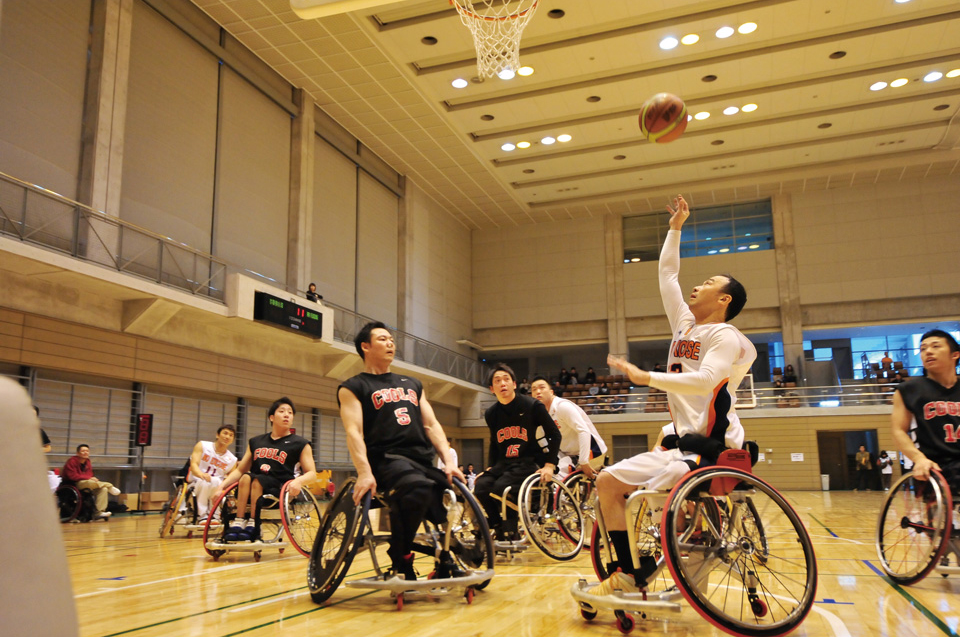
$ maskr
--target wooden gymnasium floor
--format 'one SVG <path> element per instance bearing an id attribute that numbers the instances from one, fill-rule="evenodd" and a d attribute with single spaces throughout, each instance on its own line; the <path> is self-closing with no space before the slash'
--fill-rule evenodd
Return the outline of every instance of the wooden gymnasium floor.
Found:
<path id="1" fill-rule="evenodd" d="M 619 635 L 611 613 L 603 612 L 590 624 L 582 620 L 568 590 L 579 577 L 593 578 L 589 554 L 583 553 L 570 563 L 553 562 L 531 550 L 510 563 L 497 563 L 495 580 L 468 605 L 461 596 L 408 602 L 399 613 L 388 594 L 341 587 L 324 607 L 313 604 L 305 585 L 307 560 L 289 548 L 283 556 L 267 552 L 257 564 L 250 554 L 229 554 L 216 563 L 203 551 L 200 538 L 186 539 L 181 531 L 172 539 L 158 538 L 158 515 L 142 517 L 120 516 L 108 522 L 62 526 L 72 577 L 81 630 L 83 637 L 124 636 L 137 637 L 187 635 L 226 637 L 232 635 L 450 636 L 493 635 L 588 637 Z M 883 497 L 881 492 L 790 492 L 786 494 L 802 516 L 814 540 L 821 574 L 814 609 L 794 635 L 822 636 L 929 635 L 956 635 L 960 618 L 960 577 L 943 578 L 936 574 L 909 588 L 896 587 L 879 575 L 873 537 L 877 511 Z M 638 622 L 634 635 L 722 635 L 688 607 L 674 621 Z M 362 554 L 351 569 L 348 579 L 369 575 L 369 558 Z"/>

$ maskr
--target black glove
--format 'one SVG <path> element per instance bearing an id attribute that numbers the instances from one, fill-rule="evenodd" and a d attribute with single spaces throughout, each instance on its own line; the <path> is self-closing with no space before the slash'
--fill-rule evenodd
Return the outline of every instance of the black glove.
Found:
<path id="1" fill-rule="evenodd" d="M 705 457 L 714 463 L 726 448 L 723 442 L 700 434 L 689 433 L 679 438 L 678 448 L 685 453 L 695 453 Z"/>
<path id="2" fill-rule="evenodd" d="M 677 448 L 680 438 L 677 434 L 670 434 L 664 436 L 661 442 L 661 446 L 668 450 Z"/>

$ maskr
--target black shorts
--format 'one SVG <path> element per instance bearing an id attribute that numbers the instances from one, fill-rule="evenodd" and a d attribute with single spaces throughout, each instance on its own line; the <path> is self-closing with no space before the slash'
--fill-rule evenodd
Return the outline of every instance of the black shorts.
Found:
<path id="1" fill-rule="evenodd" d="M 428 513 L 428 519 L 436 523 L 443 519 L 442 498 L 443 489 L 450 488 L 444 472 L 438 468 L 422 464 L 412 459 L 400 455 L 388 454 L 372 468 L 378 491 L 391 506 L 395 506 L 394 501 L 400 500 L 412 489 L 418 487 L 428 487 L 434 494 Z"/>
<path id="2" fill-rule="evenodd" d="M 279 498 L 282 487 L 287 480 L 283 480 L 278 477 L 265 474 L 257 474 L 251 473 L 251 479 L 260 483 L 264 495 L 272 495 Z"/>

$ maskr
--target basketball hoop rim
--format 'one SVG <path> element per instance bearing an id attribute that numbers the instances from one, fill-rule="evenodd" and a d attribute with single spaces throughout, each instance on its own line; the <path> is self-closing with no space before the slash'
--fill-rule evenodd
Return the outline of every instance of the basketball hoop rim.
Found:
<path id="1" fill-rule="evenodd" d="M 483 16 L 466 9 L 461 6 L 459 0 L 449 0 L 450 4 L 455 6 L 456 10 L 462 15 L 473 19 L 491 22 L 513 20 L 524 17 L 530 12 L 536 9 L 540 0 L 535 0 L 530 7 L 520 12 L 506 16 L 497 17 Z"/>

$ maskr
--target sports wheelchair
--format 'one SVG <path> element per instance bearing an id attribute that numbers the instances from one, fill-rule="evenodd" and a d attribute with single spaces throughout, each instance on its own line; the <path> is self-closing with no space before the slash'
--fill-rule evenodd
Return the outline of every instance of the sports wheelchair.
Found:
<path id="1" fill-rule="evenodd" d="M 161 511 L 162 519 L 159 532 L 161 538 L 172 536 L 176 527 L 182 527 L 186 532 L 186 537 L 191 538 L 194 531 L 202 531 L 204 527 L 204 520 L 198 518 L 196 496 L 193 482 L 188 482 L 183 476 L 173 476 L 172 480 L 175 488 L 175 492 L 171 500 L 165 503 Z M 214 524 L 219 524 L 219 518 L 215 516 Z"/>
<path id="2" fill-rule="evenodd" d="M 276 549 L 281 555 L 290 544 L 305 557 L 309 557 L 322 517 L 320 507 L 311 489 L 304 486 L 296 497 L 292 496 L 288 490 L 291 480 L 283 485 L 279 497 L 268 495 L 261 496 L 258 503 L 260 515 L 260 538 L 254 541 L 242 541 L 228 542 L 224 540 L 230 524 L 236 517 L 236 498 L 239 484 L 234 484 L 226 491 L 220 494 L 211 506 L 210 512 L 203 525 L 203 541 L 205 550 L 216 561 L 227 552 L 252 552 L 256 562 L 261 559 L 263 551 Z M 214 517 L 218 511 L 220 515 L 219 523 Z M 289 544 L 283 539 L 284 533 L 289 540 Z"/>
<path id="3" fill-rule="evenodd" d="M 930 479 L 925 481 L 914 478 L 912 472 L 905 473 L 890 489 L 881 508 L 877 527 L 876 546 L 881 565 L 888 576 L 897 583 L 907 585 L 918 582 L 935 570 L 945 577 L 950 574 L 960 574 L 960 503 L 954 500 L 948 484 L 940 471 L 932 470 Z"/>
<path id="4" fill-rule="evenodd" d="M 380 523 L 389 520 L 389 507 L 380 495 L 374 497 L 368 492 L 359 506 L 354 504 L 352 494 L 356 479 L 351 477 L 344 483 L 326 511 L 310 555 L 307 576 L 308 589 L 314 602 L 323 603 L 332 596 L 346 576 L 357 553 L 368 549 L 375 576 L 345 582 L 348 587 L 388 590 L 395 599 L 398 611 L 402 609 L 405 597 L 424 595 L 433 596 L 462 591 L 467 603 L 472 603 L 474 591 L 486 588 L 493 576 L 494 551 L 487 523 L 481 507 L 470 491 L 458 480 L 444 490 L 443 505 L 446 515 L 442 522 L 423 521 L 423 532 L 417 535 L 413 550 L 434 558 L 436 569 L 426 579 L 406 580 L 381 565 L 381 561 L 391 562 L 381 548 L 388 546 L 391 535 L 374 529 L 370 514 L 372 510 L 380 509 Z M 439 568 L 445 553 L 452 560 L 455 572 L 444 578 Z"/>
<path id="5" fill-rule="evenodd" d="M 510 499 L 512 487 L 507 487 L 501 496 L 491 495 L 501 503 L 501 519 L 509 526 L 511 519 L 519 522 L 516 537 L 497 538 L 494 542 L 496 553 L 511 559 L 514 554 L 522 552 L 531 544 L 547 557 L 560 561 L 568 561 L 577 556 L 584 545 L 584 517 L 575 493 L 567 487 L 564 481 L 555 476 L 545 483 L 541 482 L 541 476 L 539 472 L 527 476 L 519 489 L 516 503 Z"/>
<path id="6" fill-rule="evenodd" d="M 88 522 L 94 519 L 97 513 L 95 502 L 95 496 L 89 490 L 81 490 L 73 484 L 62 482 L 53 493 L 56 501 L 61 523 L 78 522 Z M 105 520 L 109 518 L 99 518 Z"/>
<path id="7" fill-rule="evenodd" d="M 627 498 L 626 517 L 634 570 L 640 569 L 641 558 L 655 559 L 656 566 L 638 593 L 615 590 L 612 595 L 597 595 L 591 591 L 598 585 L 579 580 L 570 592 L 578 602 L 583 619 L 593 620 L 600 609 L 614 610 L 618 629 L 626 635 L 635 626 L 634 614 L 642 619 L 667 617 L 682 610 L 679 600 L 683 598 L 707 621 L 729 634 L 754 637 L 785 635 L 800 625 L 814 604 L 817 581 L 817 566 L 810 537 L 796 512 L 775 489 L 750 473 L 751 453 L 746 450 L 726 450 L 715 465 L 688 472 L 670 492 L 636 491 Z M 590 549 L 595 571 L 600 581 L 609 577 L 613 558 L 599 503 L 595 500 L 596 520 Z"/>

